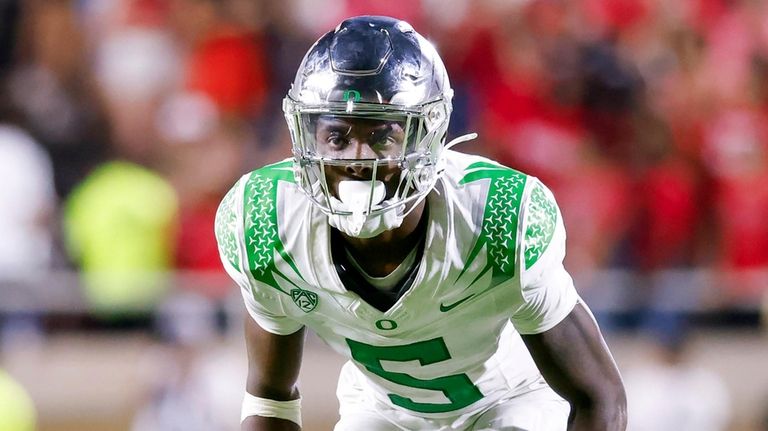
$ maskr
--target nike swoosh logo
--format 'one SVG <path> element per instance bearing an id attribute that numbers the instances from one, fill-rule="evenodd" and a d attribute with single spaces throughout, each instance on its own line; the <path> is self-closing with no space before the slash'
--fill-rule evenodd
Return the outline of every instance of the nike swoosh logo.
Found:
<path id="1" fill-rule="evenodd" d="M 459 300 L 451 304 L 447 305 L 445 305 L 441 303 L 439 308 L 441 312 L 447 312 L 475 296 L 475 294 L 470 294 L 470 295 Z"/>

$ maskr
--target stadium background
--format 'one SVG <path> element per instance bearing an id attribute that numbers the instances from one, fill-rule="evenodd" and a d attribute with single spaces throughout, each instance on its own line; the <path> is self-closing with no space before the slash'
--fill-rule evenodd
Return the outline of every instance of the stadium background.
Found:
<path id="1" fill-rule="evenodd" d="M 768 2 L 755 0 L 515 0 L 345 0 L 0 0 L 0 427 L 0 431 L 19 431 L 34 418 L 37 430 L 236 430 L 245 369 L 241 332 L 242 302 L 219 266 L 212 226 L 217 202 L 241 173 L 291 154 L 280 104 L 304 52 L 316 38 L 349 15 L 382 14 L 404 18 L 436 44 L 446 63 L 456 94 L 450 136 L 476 130 L 481 137 L 459 149 L 486 155 L 543 179 L 555 191 L 569 232 L 566 265 L 598 317 L 628 384 L 632 430 L 768 430 L 768 352 L 762 320 L 768 277 Z M 336 416 L 335 377 L 341 361 L 310 334 L 302 376 L 306 430 L 330 429 Z"/>

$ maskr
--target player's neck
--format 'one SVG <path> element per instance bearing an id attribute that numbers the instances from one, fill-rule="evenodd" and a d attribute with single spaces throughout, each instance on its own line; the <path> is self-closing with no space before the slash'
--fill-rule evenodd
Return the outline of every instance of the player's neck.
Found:
<path id="1" fill-rule="evenodd" d="M 421 218 L 426 216 L 426 200 L 424 200 L 406 216 L 400 227 L 384 232 L 374 238 L 356 238 L 342 234 L 346 247 L 355 254 L 357 262 L 372 276 L 385 276 L 395 269 L 418 244 L 424 232 L 420 227 Z"/>

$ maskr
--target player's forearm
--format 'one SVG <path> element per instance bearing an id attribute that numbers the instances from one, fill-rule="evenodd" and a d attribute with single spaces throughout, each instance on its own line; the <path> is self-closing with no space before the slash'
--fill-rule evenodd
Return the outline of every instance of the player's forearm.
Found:
<path id="1" fill-rule="evenodd" d="M 568 431 L 625 431 L 627 424 L 626 400 L 623 389 L 619 388 L 613 395 L 604 399 L 599 401 L 579 402 L 570 401 L 572 410 Z"/>
<path id="2" fill-rule="evenodd" d="M 254 416 L 250 416 L 243 421 L 241 425 L 241 431 L 300 431 L 301 429 L 298 424 L 288 420 L 277 418 Z"/>
<path id="3" fill-rule="evenodd" d="M 276 335 L 263 330 L 251 319 L 246 319 L 245 333 L 249 364 L 241 416 L 244 418 L 241 427 L 241 431 L 300 431 L 300 396 L 297 383 L 303 348 L 304 328 L 290 335 Z"/>
<path id="4" fill-rule="evenodd" d="M 626 397 L 624 387 L 619 372 L 596 324 L 585 306 L 577 304 L 571 314 L 549 331 L 535 335 L 524 335 L 523 339 L 542 374 L 551 387 L 568 401 L 572 409 L 570 431 L 624 431 L 626 427 Z"/>

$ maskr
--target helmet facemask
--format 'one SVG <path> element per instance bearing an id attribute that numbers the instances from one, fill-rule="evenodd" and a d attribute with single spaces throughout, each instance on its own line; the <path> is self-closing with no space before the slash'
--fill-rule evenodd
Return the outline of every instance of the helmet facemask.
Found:
<path id="1" fill-rule="evenodd" d="M 312 106 L 295 101 L 289 96 L 284 101 L 284 110 L 292 137 L 296 179 L 302 190 L 319 209 L 329 216 L 329 223 L 346 234 L 356 237 L 373 237 L 384 231 L 399 227 L 404 217 L 422 201 L 433 187 L 441 170 L 439 162 L 451 109 L 450 101 L 441 99 L 415 107 L 399 107 L 391 105 L 349 101 Z M 352 122 L 377 125 L 385 131 L 380 138 L 390 140 L 384 143 L 370 142 L 367 154 L 352 154 L 336 151 L 324 143 L 328 123 L 333 124 L 337 119 L 343 124 Z M 395 137 L 386 135 L 388 129 L 396 129 Z"/>

